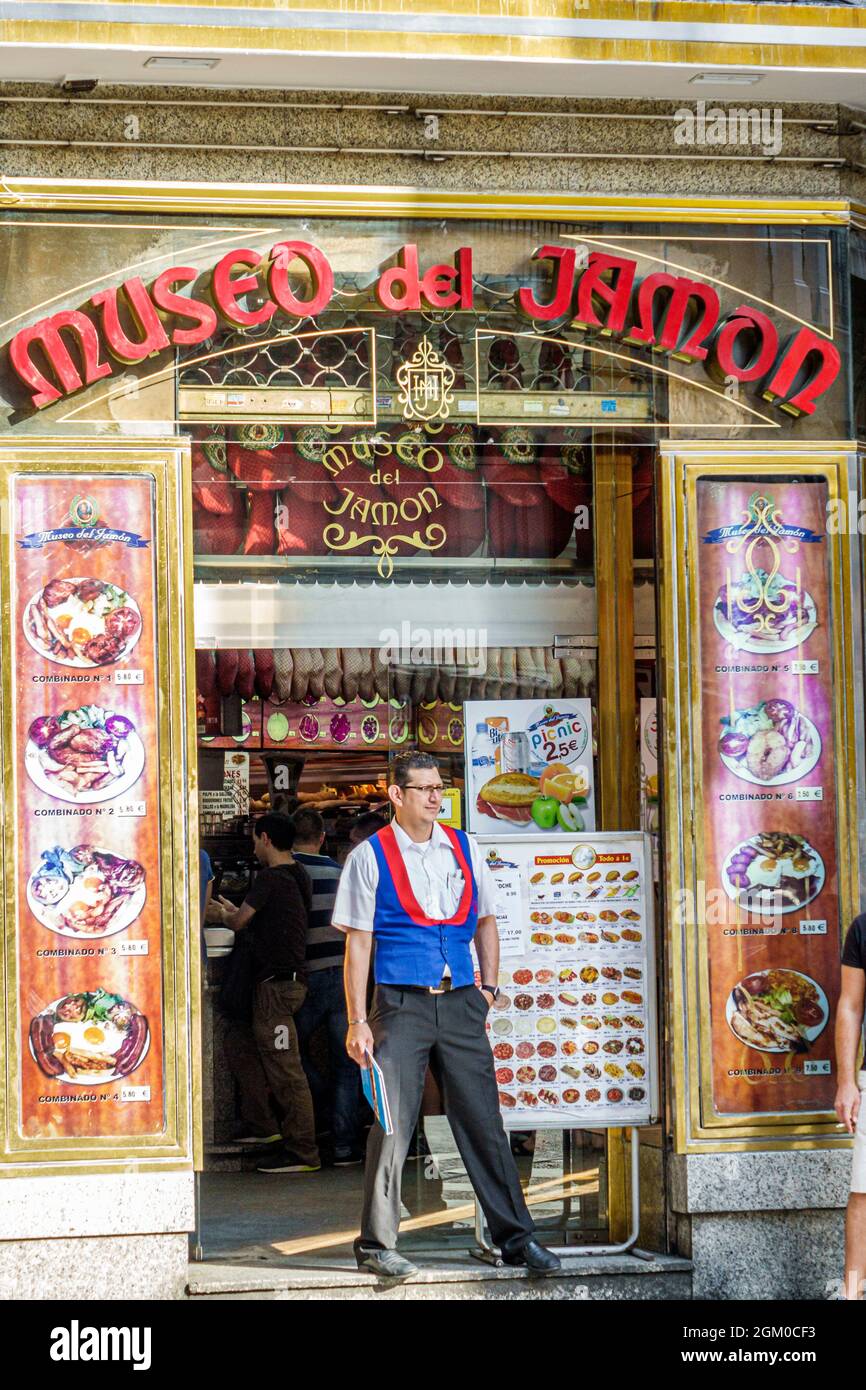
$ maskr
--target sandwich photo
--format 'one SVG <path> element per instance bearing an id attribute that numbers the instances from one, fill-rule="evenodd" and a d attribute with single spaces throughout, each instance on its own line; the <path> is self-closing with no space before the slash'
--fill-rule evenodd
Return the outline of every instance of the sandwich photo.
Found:
<path id="1" fill-rule="evenodd" d="M 492 777 L 481 787 L 476 800 L 477 811 L 482 815 L 548 831 L 560 830 L 571 833 L 583 831 L 586 827 L 583 813 L 587 805 L 589 782 L 587 771 L 581 767 L 571 768 L 559 763 L 546 767 L 538 778 L 526 773 L 509 771 Z"/>

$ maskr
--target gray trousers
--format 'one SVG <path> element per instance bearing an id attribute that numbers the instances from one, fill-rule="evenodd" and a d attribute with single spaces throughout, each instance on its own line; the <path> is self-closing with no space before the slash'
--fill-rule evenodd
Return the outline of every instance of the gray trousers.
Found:
<path id="1" fill-rule="evenodd" d="M 492 1239 L 505 1255 L 516 1254 L 534 1231 L 500 1115 L 493 1057 L 485 1032 L 488 1005 L 474 985 L 434 995 L 377 984 L 369 1020 L 374 1039 L 374 1056 L 382 1068 L 395 1132 L 389 1136 L 375 1123 L 368 1138 L 361 1234 L 355 1245 L 356 1252 L 395 1248 L 400 1217 L 402 1169 L 421 1103 L 425 1075 L 429 1063 L 441 1087 L 445 1111 L 466 1170 L 486 1217 Z"/>

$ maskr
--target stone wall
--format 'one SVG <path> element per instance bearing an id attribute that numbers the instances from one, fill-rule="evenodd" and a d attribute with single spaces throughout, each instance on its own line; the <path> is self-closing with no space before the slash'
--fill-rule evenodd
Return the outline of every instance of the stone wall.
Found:
<path id="1" fill-rule="evenodd" d="M 4 175 L 32 177 L 394 186 L 442 189 L 642 195 L 866 199 L 866 136 L 849 125 L 863 114 L 831 106 L 780 106 L 783 124 L 780 158 L 769 163 L 753 145 L 714 147 L 676 143 L 675 103 L 606 101 L 557 98 L 458 96 L 422 93 L 237 91 L 100 86 L 90 97 L 64 97 L 56 87 L 4 84 L 0 88 Z M 438 140 L 426 138 L 423 111 L 439 111 Z M 749 109 L 760 101 L 751 89 L 728 106 Z M 827 166 L 842 159 L 848 167 Z"/>

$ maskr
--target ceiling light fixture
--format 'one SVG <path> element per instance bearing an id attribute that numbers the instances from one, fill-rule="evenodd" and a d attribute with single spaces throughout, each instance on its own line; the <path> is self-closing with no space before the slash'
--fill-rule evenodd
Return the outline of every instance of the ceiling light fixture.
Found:
<path id="1" fill-rule="evenodd" d="M 221 59 L 198 56 L 183 57 L 177 56 L 153 56 L 145 61 L 144 67 L 149 68 L 176 69 L 213 69 L 220 64 Z"/>
<path id="2" fill-rule="evenodd" d="M 760 73 L 719 71 L 698 73 L 689 79 L 690 85 L 753 85 L 759 83 L 763 78 L 764 74 Z"/>

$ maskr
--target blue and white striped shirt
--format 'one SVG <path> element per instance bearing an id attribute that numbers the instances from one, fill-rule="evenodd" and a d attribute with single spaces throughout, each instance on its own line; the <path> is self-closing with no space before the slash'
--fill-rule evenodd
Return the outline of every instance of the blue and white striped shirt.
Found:
<path id="1" fill-rule="evenodd" d="M 294 852 L 294 857 L 305 869 L 311 881 L 312 899 L 307 939 L 306 958 L 308 971 L 315 971 L 337 966 L 342 967 L 345 953 L 345 935 L 331 926 L 332 913 L 341 872 L 340 865 L 327 855 Z"/>

